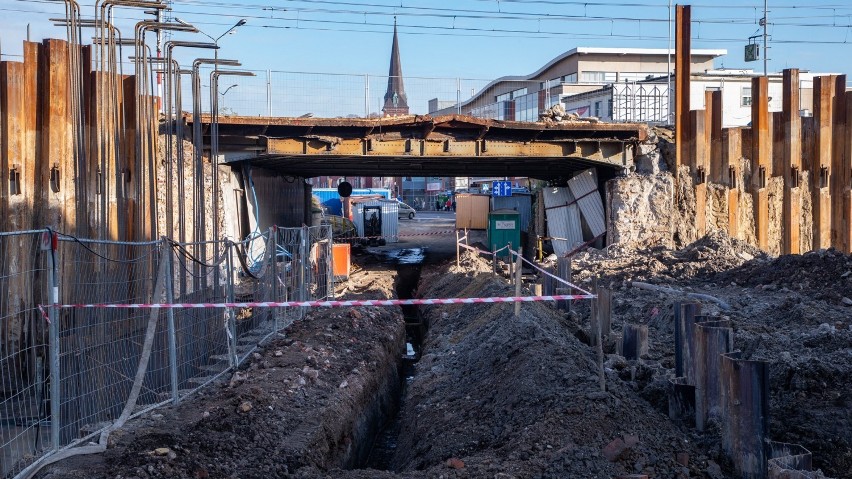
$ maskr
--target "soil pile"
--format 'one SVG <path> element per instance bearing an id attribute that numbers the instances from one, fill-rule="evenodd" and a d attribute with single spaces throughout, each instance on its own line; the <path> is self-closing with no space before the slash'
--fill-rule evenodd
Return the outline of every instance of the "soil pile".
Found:
<path id="1" fill-rule="evenodd" d="M 715 302 L 702 302 L 702 314 L 731 320 L 735 335 L 734 348 L 742 350 L 746 358 L 770 361 L 770 436 L 773 440 L 802 444 L 814 454 L 814 465 L 833 477 L 846 477 L 852 466 L 852 337 L 852 257 L 833 250 L 825 250 L 798 256 L 769 257 L 750 246 L 721 234 L 712 234 L 680 250 L 654 249 L 640 251 L 612 248 L 607 251 L 591 251 L 580 254 L 573 263 L 575 281 L 586 285 L 595 278 L 614 289 L 613 326 L 618 331 L 625 322 L 649 325 L 650 353 L 640 368 L 639 393 L 662 412 L 667 408 L 665 384 L 674 374 L 673 302 L 690 300 L 686 293 L 708 294 L 730 304 L 730 310 L 722 310 Z M 631 281 L 642 281 L 666 286 L 682 293 L 663 293 L 631 287 Z M 579 304 L 578 314 L 570 317 L 576 331 L 586 328 L 587 311 Z"/>
<path id="2" fill-rule="evenodd" d="M 404 471 L 464 468 L 445 477 L 612 477 L 620 474 L 641 473 L 657 477 L 701 475 L 705 470 L 719 468 L 714 455 L 698 449 L 689 436 L 635 394 L 612 369 L 607 372 L 607 392 L 600 391 L 594 352 L 571 334 L 561 314 L 548 304 L 523 304 L 520 317 L 514 317 L 512 304 L 485 304 L 427 308 L 423 313 L 430 323 L 430 331 L 408 398 L 409 409 L 403 411 L 403 427 L 395 469 Z M 460 278 L 436 270 L 423 275 L 421 297 L 476 297 L 512 295 L 512 290 L 503 279 L 492 279 L 489 263 L 467 256 L 473 271 Z M 677 462 L 678 452 L 682 454 L 686 466 Z"/>
<path id="3" fill-rule="evenodd" d="M 313 309 L 303 321 L 296 322 L 280 337 L 257 351 L 252 359 L 223 384 L 210 387 L 176 407 L 158 410 L 110 437 L 110 448 L 102 455 L 76 457 L 51 467 L 40 477 L 109 478 L 246 478 L 289 477 L 301 469 L 345 467 L 359 462 L 369 451 L 371 422 L 382 422 L 378 414 L 392 408 L 375 400 L 380 391 L 397 387 L 396 362 L 404 348 L 404 328 L 400 312 L 396 308 L 366 308 L 353 309 Z M 392 296 L 393 271 L 373 272 L 369 275 L 355 275 L 350 284 L 360 294 L 374 298 Z"/>

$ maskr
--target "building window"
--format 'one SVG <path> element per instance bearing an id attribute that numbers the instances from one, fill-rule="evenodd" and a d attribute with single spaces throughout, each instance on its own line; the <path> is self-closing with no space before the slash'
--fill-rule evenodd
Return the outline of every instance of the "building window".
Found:
<path id="1" fill-rule="evenodd" d="M 508 101 L 523 95 L 527 94 L 527 89 L 526 87 L 518 89 L 496 96 L 494 101 L 499 102 Z"/>
<path id="2" fill-rule="evenodd" d="M 609 83 L 617 81 L 617 76 L 616 72 L 591 71 L 587 72 L 583 72 L 581 76 L 581 82 L 598 83 Z"/>
<path id="3" fill-rule="evenodd" d="M 603 114 L 602 109 L 603 102 L 601 101 L 596 101 L 594 104 L 594 116 L 599 118 L 604 115 Z"/>
<path id="4" fill-rule="evenodd" d="M 742 87 L 741 94 L 741 106 L 745 107 L 746 106 L 752 106 L 752 98 L 751 87 Z"/>

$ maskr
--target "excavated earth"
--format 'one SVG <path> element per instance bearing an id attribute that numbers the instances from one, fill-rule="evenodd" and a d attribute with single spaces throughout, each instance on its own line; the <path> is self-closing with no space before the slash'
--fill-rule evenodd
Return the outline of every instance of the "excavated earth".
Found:
<path id="1" fill-rule="evenodd" d="M 711 301 L 702 306 L 704 314 L 729 317 L 735 326 L 735 346 L 751 358 L 771 360 L 771 438 L 803 444 L 813 452 L 815 465 L 832 477 L 848 477 L 852 466 L 852 305 L 852 258 L 832 251 L 773 259 L 723 236 L 709 236 L 684 249 L 588 251 L 577 256 L 573 264 L 576 281 L 588 285 L 594 277 L 614 289 L 613 335 L 606 345 L 606 392 L 600 389 L 596 352 L 586 344 L 589 304 L 577 301 L 567 315 L 544 303 L 524 304 L 517 318 L 510 303 L 423 307 L 417 320 L 429 327 L 415 364 L 401 367 L 407 337 L 401 310 L 395 308 L 317 309 L 264 347 L 232 379 L 176 406 L 151 413 L 112 437 L 106 454 L 75 458 L 46 469 L 39 477 L 50 478 L 428 478 L 608 478 L 644 473 L 653 478 L 735 478 L 720 446 L 718 427 L 704 434 L 667 418 L 665 384 L 673 374 L 672 302 L 686 298 L 632 287 L 633 280 L 712 295 L 732 305 L 723 312 Z M 424 265 L 416 297 L 475 297 L 515 295 L 505 278 L 492 276 L 490 263 L 467 254 L 460 265 Z M 372 265 L 352 276 L 343 297 L 380 298 L 393 296 L 401 276 L 393 267 Z M 614 342 L 624 322 L 650 324 L 650 354 L 633 366 L 614 354 Z M 383 426 L 394 432 L 382 471 L 369 468 L 372 440 Z"/>

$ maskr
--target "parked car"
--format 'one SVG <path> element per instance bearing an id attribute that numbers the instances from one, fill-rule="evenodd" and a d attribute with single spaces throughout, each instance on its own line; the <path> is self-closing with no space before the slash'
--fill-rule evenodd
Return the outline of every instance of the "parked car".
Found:
<path id="1" fill-rule="evenodd" d="M 414 219 L 415 215 L 415 210 L 410 206 L 398 200 L 398 217 L 401 219 L 406 218 L 410 219 Z"/>

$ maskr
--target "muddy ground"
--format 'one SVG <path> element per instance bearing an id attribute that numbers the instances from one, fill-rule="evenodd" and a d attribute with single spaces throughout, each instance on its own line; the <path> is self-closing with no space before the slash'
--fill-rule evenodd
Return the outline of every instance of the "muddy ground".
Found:
<path id="1" fill-rule="evenodd" d="M 520 317 L 514 317 L 512 304 L 433 306 L 422 309 L 416 320 L 429 326 L 417 363 L 402 367 L 406 338 L 402 312 L 398 308 L 318 309 L 267 345 L 229 381 L 179 405 L 150 414 L 114 436 L 107 454 L 73 459 L 47 469 L 40 477 L 169 478 L 266 478 L 270 477 L 333 478 L 609 478 L 637 472 L 655 478 L 734 478 L 719 445 L 718 428 L 701 435 L 688 425 L 670 421 L 666 414 L 665 383 L 674 373 L 671 303 L 682 298 L 633 288 L 630 281 L 645 281 L 713 295 L 730 303 L 732 310 L 722 311 L 708 302 L 704 314 L 727 316 L 735 323 L 735 345 L 750 357 L 771 359 L 771 439 L 802 444 L 814 452 L 814 464 L 833 477 L 848 477 L 851 466 L 852 308 L 843 301 L 852 297 L 852 258 L 830 251 L 773 259 L 727 238 L 714 235 L 680 251 L 665 250 L 585 252 L 574 261 L 575 278 L 585 285 L 595 277 L 614 288 L 613 338 L 607 345 L 606 391 L 600 390 L 595 351 L 583 342 L 588 323 L 588 305 L 579 301 L 568 315 L 547 304 L 523 304 Z M 460 269 L 452 262 L 424 266 L 416 294 L 422 297 L 472 297 L 513 295 L 505 279 L 492 276 L 490 263 L 468 255 Z M 399 277 L 416 280 L 410 269 L 399 276 L 394 266 L 377 265 L 375 253 L 359 257 L 362 264 L 345 289 L 345 297 L 393 297 Z M 626 362 L 612 352 L 623 321 L 650 324 L 651 350 L 632 375 Z M 372 438 L 386 424 L 392 432 L 380 461 L 370 457 Z M 398 417 L 391 419 L 402 384 L 405 392 Z M 369 469 L 380 462 L 386 470 Z"/>

